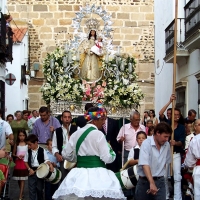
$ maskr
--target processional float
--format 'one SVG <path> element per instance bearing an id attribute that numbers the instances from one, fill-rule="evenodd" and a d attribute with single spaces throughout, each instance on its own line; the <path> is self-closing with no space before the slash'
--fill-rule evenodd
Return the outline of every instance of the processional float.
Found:
<path id="1" fill-rule="evenodd" d="M 129 116 L 131 111 L 139 106 L 140 100 L 143 100 L 143 94 L 137 83 L 137 76 L 134 72 L 136 63 L 133 57 L 129 54 L 121 51 L 121 47 L 112 45 L 114 32 L 112 26 L 111 15 L 100 6 L 90 5 L 89 4 L 84 7 L 80 7 L 80 11 L 76 13 L 76 17 L 72 19 L 72 26 L 74 29 L 73 37 L 68 38 L 65 42 L 65 44 L 57 42 L 57 48 L 52 52 L 47 54 L 47 56 L 44 61 L 43 70 L 45 82 L 41 89 L 42 95 L 47 104 L 49 104 L 53 115 L 55 116 L 60 115 L 65 110 L 70 110 L 74 117 L 81 115 L 83 116 L 85 104 L 92 101 L 95 104 L 102 103 L 107 110 L 108 116 L 115 118 L 123 118 L 123 126 L 125 123 L 125 118 Z M 117 177 L 118 177 L 122 186 L 128 188 L 132 187 L 136 182 L 132 178 L 136 171 L 135 167 L 127 170 L 117 173 Z M 124 154 L 124 145 L 123 143 L 122 151 L 122 155 Z M 122 164 L 124 163 L 122 156 Z"/>

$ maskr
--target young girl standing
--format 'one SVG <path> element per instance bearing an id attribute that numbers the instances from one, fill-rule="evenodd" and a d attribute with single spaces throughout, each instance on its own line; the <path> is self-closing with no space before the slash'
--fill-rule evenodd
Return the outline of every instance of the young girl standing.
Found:
<path id="1" fill-rule="evenodd" d="M 26 143 L 26 140 L 27 136 L 25 130 L 24 131 L 23 129 L 18 131 L 16 143 L 15 143 L 13 151 L 13 155 L 16 159 L 15 160 L 15 165 L 13 173 L 13 179 L 18 181 L 18 184 L 20 189 L 19 200 L 21 200 L 23 199 L 23 195 L 25 182 L 28 178 L 28 171 L 26 166 L 25 165 L 24 161 L 24 157 L 27 151 L 28 151 L 28 147 Z"/>

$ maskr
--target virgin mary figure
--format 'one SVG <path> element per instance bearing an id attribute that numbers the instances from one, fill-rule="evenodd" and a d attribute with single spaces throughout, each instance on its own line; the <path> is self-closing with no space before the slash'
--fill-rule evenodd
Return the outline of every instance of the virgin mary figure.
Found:
<path id="1" fill-rule="evenodd" d="M 94 81 L 98 80 L 101 76 L 101 60 L 102 56 L 100 55 L 95 54 L 91 49 L 95 44 L 96 46 L 97 39 L 97 35 L 96 30 L 90 30 L 88 38 L 82 42 L 82 47 L 84 50 L 83 54 L 81 55 L 80 62 L 80 72 L 81 78 L 87 81 Z"/>

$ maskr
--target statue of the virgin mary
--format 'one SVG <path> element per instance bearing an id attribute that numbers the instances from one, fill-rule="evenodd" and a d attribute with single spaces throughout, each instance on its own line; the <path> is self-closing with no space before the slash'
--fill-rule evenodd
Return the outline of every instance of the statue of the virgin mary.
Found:
<path id="1" fill-rule="evenodd" d="M 92 50 L 91 48 L 95 46 L 95 45 L 99 47 L 96 48 L 102 48 L 102 46 L 98 46 L 98 40 L 97 40 L 99 36 L 97 34 L 98 23 L 99 23 L 97 19 L 92 19 L 94 18 L 87 20 L 86 25 L 89 31 L 89 33 L 88 38 L 83 41 L 80 46 L 82 52 L 80 60 L 80 74 L 82 79 L 89 81 L 94 81 L 98 80 L 101 76 L 101 64 L 102 66 L 101 59 L 104 53 L 98 53 Z"/>

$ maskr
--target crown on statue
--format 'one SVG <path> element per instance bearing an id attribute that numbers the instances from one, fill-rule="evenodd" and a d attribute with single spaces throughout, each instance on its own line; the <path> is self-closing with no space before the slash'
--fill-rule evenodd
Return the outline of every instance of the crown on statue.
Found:
<path id="1" fill-rule="evenodd" d="M 98 30 L 99 26 L 99 21 L 97 19 L 91 18 L 92 19 L 88 19 L 85 24 L 86 24 L 87 29 L 90 30 Z"/>

